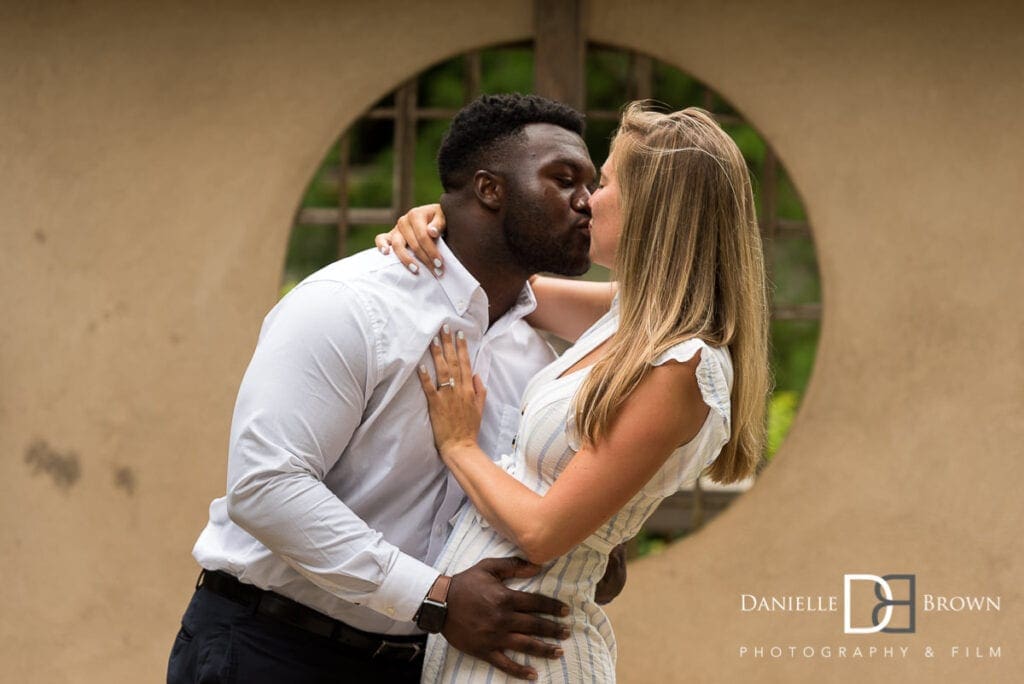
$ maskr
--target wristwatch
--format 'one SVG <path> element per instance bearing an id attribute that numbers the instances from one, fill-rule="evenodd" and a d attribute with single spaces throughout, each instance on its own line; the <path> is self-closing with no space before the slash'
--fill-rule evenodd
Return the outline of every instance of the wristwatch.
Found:
<path id="1" fill-rule="evenodd" d="M 429 633 L 437 633 L 441 631 L 444 625 L 447 614 L 447 597 L 451 581 L 451 576 L 440 575 L 435 581 L 414 617 L 414 621 L 419 628 Z"/>

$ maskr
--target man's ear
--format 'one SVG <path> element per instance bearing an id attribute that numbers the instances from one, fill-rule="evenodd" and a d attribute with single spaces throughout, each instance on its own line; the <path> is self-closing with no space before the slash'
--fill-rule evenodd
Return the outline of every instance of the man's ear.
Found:
<path id="1" fill-rule="evenodd" d="M 493 211 L 498 211 L 503 207 L 506 191 L 506 180 L 502 176 L 486 170 L 477 170 L 473 178 L 473 188 L 477 200 Z"/>

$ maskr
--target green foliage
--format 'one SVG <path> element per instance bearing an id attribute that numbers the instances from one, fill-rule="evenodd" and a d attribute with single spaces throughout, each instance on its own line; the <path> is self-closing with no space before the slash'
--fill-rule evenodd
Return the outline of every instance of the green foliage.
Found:
<path id="1" fill-rule="evenodd" d="M 448 121 L 431 121 L 420 123 L 417 127 L 417 134 L 414 175 L 414 203 L 418 205 L 437 202 L 443 190 L 441 183 L 436 170 L 436 156 L 443 136 L 448 127 Z"/>
<path id="2" fill-rule="evenodd" d="M 533 91 L 533 68 L 534 63 L 532 46 L 517 46 L 484 50 L 481 57 L 482 71 L 481 89 L 483 93 L 490 94 L 511 92 L 528 93 Z"/>
<path id="3" fill-rule="evenodd" d="M 787 321 L 777 320 L 771 322 L 772 342 L 771 358 L 775 382 L 775 392 L 794 391 L 802 393 L 809 379 L 814 360 L 820 328 L 819 321 Z"/>
<path id="4" fill-rule="evenodd" d="M 635 551 L 636 557 L 642 557 L 659 553 L 665 549 L 670 541 L 659 536 L 652 535 L 642 530 L 632 541 L 632 547 Z"/>
<path id="5" fill-rule="evenodd" d="M 420 107 L 458 108 L 462 106 L 464 102 L 463 76 L 465 69 L 466 57 L 459 57 L 433 66 L 418 77 L 417 100 Z"/>
<path id="6" fill-rule="evenodd" d="M 774 392 L 769 403 L 766 458 L 770 460 L 775 454 L 789 430 L 799 404 L 800 396 L 798 392 L 790 390 Z"/>
<path id="7" fill-rule="evenodd" d="M 586 105 L 588 109 L 619 110 L 623 105 L 623 95 L 627 90 L 627 82 L 629 67 L 629 56 L 621 51 L 596 48 L 587 50 L 586 59 Z"/>

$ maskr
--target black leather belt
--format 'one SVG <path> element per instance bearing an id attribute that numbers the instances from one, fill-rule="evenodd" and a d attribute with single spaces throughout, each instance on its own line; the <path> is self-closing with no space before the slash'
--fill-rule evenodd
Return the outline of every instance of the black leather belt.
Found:
<path id="1" fill-rule="evenodd" d="M 426 641 L 426 635 L 401 635 L 387 636 L 362 631 L 276 593 L 243 583 L 236 578 L 221 571 L 209 571 L 204 569 L 197 580 L 196 589 L 202 588 L 254 609 L 256 613 L 316 635 L 329 639 L 369 657 L 412 662 L 422 656 Z"/>

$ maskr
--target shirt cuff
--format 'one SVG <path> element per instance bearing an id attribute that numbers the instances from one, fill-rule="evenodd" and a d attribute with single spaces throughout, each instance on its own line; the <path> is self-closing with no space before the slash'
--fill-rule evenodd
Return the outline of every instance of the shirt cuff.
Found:
<path id="1" fill-rule="evenodd" d="M 411 622 L 433 584 L 441 574 L 438 570 L 407 555 L 398 553 L 395 562 L 377 591 L 370 595 L 365 603 L 370 608 L 394 620 Z"/>

